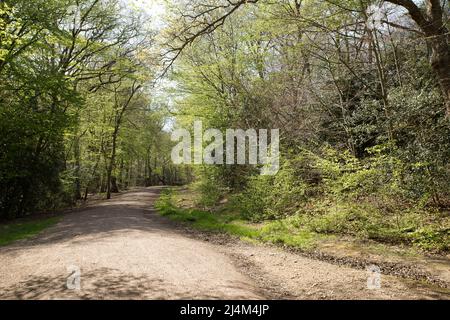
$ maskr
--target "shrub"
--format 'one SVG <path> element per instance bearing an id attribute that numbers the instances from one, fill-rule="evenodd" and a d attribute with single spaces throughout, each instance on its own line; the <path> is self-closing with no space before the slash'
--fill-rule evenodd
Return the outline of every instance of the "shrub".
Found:
<path id="1" fill-rule="evenodd" d="M 200 197 L 196 203 L 204 208 L 208 208 L 212 207 L 218 203 L 224 196 L 227 192 L 227 190 L 224 186 L 219 176 L 220 172 L 213 167 L 211 168 L 207 168 L 203 167 L 200 176 L 196 183 L 194 183 L 193 187 L 200 192 Z"/>

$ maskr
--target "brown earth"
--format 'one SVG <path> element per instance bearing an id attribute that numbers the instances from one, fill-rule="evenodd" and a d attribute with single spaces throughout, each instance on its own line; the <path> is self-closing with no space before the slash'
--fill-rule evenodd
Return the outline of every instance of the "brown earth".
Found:
<path id="1" fill-rule="evenodd" d="M 355 269 L 309 258 L 274 247 L 251 244 L 240 241 L 220 241 L 220 236 L 211 237 L 197 234 L 160 216 L 151 207 L 161 188 L 140 189 L 117 195 L 112 200 L 98 201 L 77 212 L 66 214 L 60 222 L 32 239 L 25 240 L 0 248 L 0 298 L 7 299 L 259 299 L 287 298 L 300 299 L 449 299 L 448 290 L 387 275 L 381 275 L 381 288 L 373 290 L 367 288 L 368 273 L 364 270 Z M 67 288 L 67 280 L 71 273 L 71 266 L 79 267 L 81 275 L 79 290 Z"/>

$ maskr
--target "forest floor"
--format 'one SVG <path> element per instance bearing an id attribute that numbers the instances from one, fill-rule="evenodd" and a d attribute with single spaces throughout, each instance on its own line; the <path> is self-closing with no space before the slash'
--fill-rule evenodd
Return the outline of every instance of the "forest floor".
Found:
<path id="1" fill-rule="evenodd" d="M 320 260 L 273 246 L 247 242 L 221 234 L 196 231 L 159 215 L 152 206 L 162 188 L 152 187 L 118 194 L 110 200 L 98 200 L 90 202 L 87 207 L 64 215 L 58 223 L 35 236 L 0 248 L 0 298 L 7 299 L 224 299 L 450 299 L 449 290 L 424 282 L 381 274 L 381 288 L 369 290 L 367 286 L 368 272 L 364 269 Z M 67 281 L 70 275 L 77 267 L 80 271 L 80 289 L 67 289 Z"/>

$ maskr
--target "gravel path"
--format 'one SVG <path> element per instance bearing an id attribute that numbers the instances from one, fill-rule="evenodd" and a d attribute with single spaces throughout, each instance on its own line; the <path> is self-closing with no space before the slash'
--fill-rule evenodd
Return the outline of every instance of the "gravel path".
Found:
<path id="1" fill-rule="evenodd" d="M 8 299 L 231 299 L 299 298 L 304 299 L 323 298 L 327 299 L 418 298 L 444 299 L 449 297 L 448 293 L 387 276 L 382 278 L 382 289 L 369 291 L 366 287 L 367 275 L 365 271 L 335 265 L 303 257 L 275 248 L 247 244 L 239 241 L 231 242 L 209 241 L 185 232 L 182 228 L 155 213 L 151 206 L 161 188 L 146 188 L 117 195 L 111 200 L 97 202 L 82 210 L 65 215 L 62 221 L 33 239 L 16 242 L 15 244 L 0 248 L 0 298 Z M 78 267 L 81 275 L 79 289 L 67 289 L 67 279 Z"/>

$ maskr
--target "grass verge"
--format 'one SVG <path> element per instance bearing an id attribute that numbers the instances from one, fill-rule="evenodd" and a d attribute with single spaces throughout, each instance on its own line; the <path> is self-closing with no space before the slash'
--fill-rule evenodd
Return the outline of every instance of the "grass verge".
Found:
<path id="1" fill-rule="evenodd" d="M 283 244 L 303 249 L 310 249 L 314 247 L 317 240 L 324 236 L 303 230 L 291 228 L 290 224 L 283 221 L 275 221 L 260 225 L 251 224 L 242 220 L 238 216 L 228 212 L 210 213 L 212 212 L 196 209 L 190 209 L 177 207 L 174 203 L 174 190 L 166 189 L 163 192 L 155 205 L 161 215 L 165 216 L 174 221 L 188 223 L 193 227 L 199 230 L 208 231 L 222 232 L 239 237 L 244 240 L 257 241 L 279 244 Z"/>
<path id="2" fill-rule="evenodd" d="M 30 221 L 22 222 L 18 222 L 2 225 L 0 225 L 0 246 L 6 245 L 17 240 L 24 239 L 31 237 L 39 233 L 45 229 L 55 224 L 59 221 L 59 217 L 52 217 Z"/>

